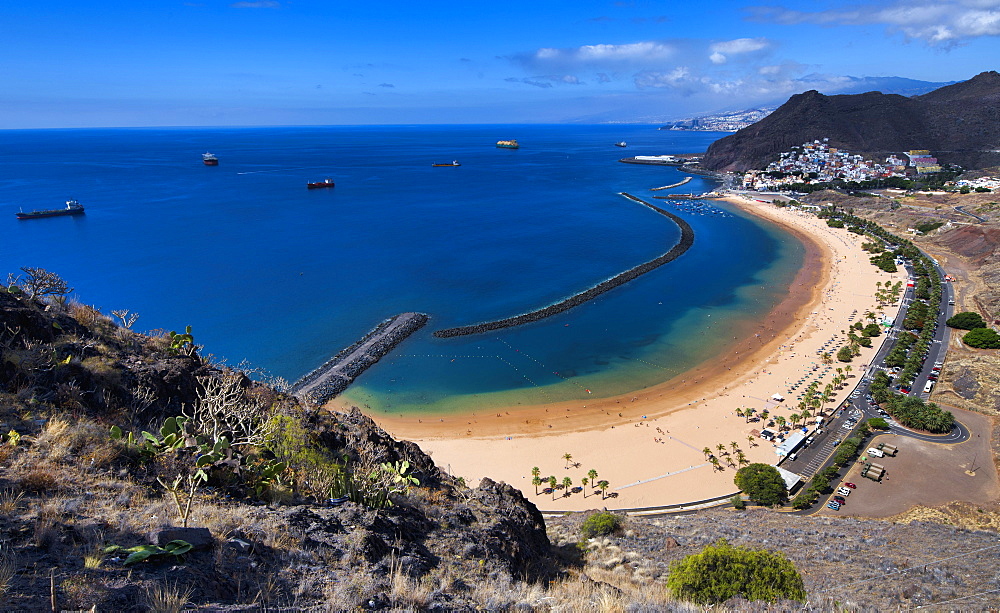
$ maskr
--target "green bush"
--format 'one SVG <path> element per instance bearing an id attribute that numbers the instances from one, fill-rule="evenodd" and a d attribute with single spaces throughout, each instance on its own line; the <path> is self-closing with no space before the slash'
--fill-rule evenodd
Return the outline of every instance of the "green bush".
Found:
<path id="1" fill-rule="evenodd" d="M 787 499 L 787 491 L 783 480 L 776 468 L 768 464 L 758 463 L 752 463 L 738 470 L 734 479 L 735 484 L 752 500 L 766 506 L 782 505 Z"/>
<path id="2" fill-rule="evenodd" d="M 996 349 L 1000 349 L 1000 334 L 989 328 L 974 328 L 964 336 L 962 340 L 965 344 L 975 348 Z"/>
<path id="3" fill-rule="evenodd" d="M 889 425 L 884 418 L 878 417 L 880 418 L 870 418 L 867 422 L 868 426 L 872 429 L 885 430 L 889 430 Z"/>
<path id="4" fill-rule="evenodd" d="M 743 510 L 747 507 L 741 496 L 738 494 L 730 498 L 734 508 L 738 510 Z"/>
<path id="5" fill-rule="evenodd" d="M 975 312 L 961 312 L 952 316 L 946 321 L 946 325 L 953 328 L 969 330 L 986 327 L 986 323 L 980 314 Z"/>
<path id="6" fill-rule="evenodd" d="M 620 530 L 622 523 L 621 517 L 613 513 L 607 512 L 598 512 L 591 515 L 585 519 L 581 526 L 581 534 L 586 538 L 592 538 L 598 536 L 610 535 Z"/>
<path id="7" fill-rule="evenodd" d="M 675 598 L 704 605 L 724 602 L 731 598 L 739 596 L 751 601 L 762 601 L 775 602 L 780 599 L 804 601 L 806 597 L 802 578 L 792 563 L 780 553 L 731 546 L 724 539 L 713 545 L 707 546 L 701 553 L 693 554 L 671 564 L 667 587 Z"/>

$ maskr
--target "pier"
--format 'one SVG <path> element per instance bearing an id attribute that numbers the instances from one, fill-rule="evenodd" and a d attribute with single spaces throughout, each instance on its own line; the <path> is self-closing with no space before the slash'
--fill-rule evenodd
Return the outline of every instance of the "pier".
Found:
<path id="1" fill-rule="evenodd" d="M 661 156 L 638 156 L 619 159 L 618 161 L 622 163 L 654 165 L 681 166 L 687 162 L 672 155 L 663 155 Z"/>
<path id="2" fill-rule="evenodd" d="M 694 241 L 694 232 L 690 225 L 682 218 L 628 193 L 622 192 L 620 195 L 644 206 L 672 220 L 681 230 L 680 240 L 669 251 L 658 257 L 630 269 L 554 304 L 532 311 L 504 319 L 439 330 L 432 334 L 436 337 L 443 338 L 475 334 L 524 324 L 540 320 L 566 311 L 676 259 L 690 248 Z"/>
<path id="3" fill-rule="evenodd" d="M 657 191 L 674 188 L 684 185 L 689 182 L 694 178 L 689 176 L 677 183 L 665 186 L 659 187 L 651 188 L 651 191 Z"/>
<path id="4" fill-rule="evenodd" d="M 290 392 L 301 400 L 317 404 L 321 404 L 340 393 L 350 385 L 354 379 L 375 363 L 411 334 L 426 324 L 428 316 L 422 313 L 406 312 L 395 316 L 382 322 L 358 341 L 340 352 L 322 365 L 295 382 L 291 387 Z"/>

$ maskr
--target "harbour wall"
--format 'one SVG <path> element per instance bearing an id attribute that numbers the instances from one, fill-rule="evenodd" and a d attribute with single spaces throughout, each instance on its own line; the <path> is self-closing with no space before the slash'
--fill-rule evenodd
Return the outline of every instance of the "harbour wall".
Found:
<path id="1" fill-rule="evenodd" d="M 434 331 L 433 336 L 443 338 L 476 334 L 520 325 L 541 320 L 566 311 L 585 302 L 674 260 L 688 250 L 694 242 L 694 232 L 690 225 L 682 218 L 630 194 L 622 192 L 622 196 L 647 207 L 656 212 L 669 218 L 680 228 L 681 234 L 680 239 L 676 245 L 663 255 L 627 270 L 598 284 L 551 305 L 529 312 L 503 319 Z"/>
<path id="2" fill-rule="evenodd" d="M 382 322 L 358 341 L 341 351 L 322 365 L 301 378 L 291 386 L 290 392 L 303 401 L 321 404 L 340 393 L 350 385 L 354 379 L 375 363 L 411 334 L 425 325 L 429 317 L 425 313 L 407 312 L 395 316 Z"/>

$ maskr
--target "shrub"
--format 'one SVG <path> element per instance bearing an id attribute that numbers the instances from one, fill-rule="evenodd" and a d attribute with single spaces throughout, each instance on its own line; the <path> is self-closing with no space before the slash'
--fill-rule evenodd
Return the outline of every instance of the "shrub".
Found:
<path id="1" fill-rule="evenodd" d="M 952 316 L 946 321 L 946 325 L 953 328 L 969 330 L 986 327 L 986 323 L 980 314 L 975 312 L 961 312 Z"/>
<path id="2" fill-rule="evenodd" d="M 975 348 L 996 349 L 1000 349 L 1000 334 L 989 328 L 982 327 L 973 329 L 964 336 L 962 340 L 965 344 Z"/>
<path id="3" fill-rule="evenodd" d="M 753 463 L 738 470 L 734 479 L 736 485 L 753 500 L 761 504 L 771 506 L 783 504 L 787 499 L 787 491 L 782 477 L 773 466 L 761 463 Z"/>
<path id="4" fill-rule="evenodd" d="M 713 545 L 707 546 L 701 553 L 693 554 L 671 564 L 667 585 L 672 594 L 676 598 L 701 604 L 721 603 L 733 597 L 740 596 L 748 600 L 774 602 L 780 599 L 804 601 L 806 597 L 802 578 L 792 563 L 780 553 L 731 546 L 724 539 Z"/>
<path id="5" fill-rule="evenodd" d="M 842 346 L 838 351 L 836 355 L 837 359 L 842 362 L 848 362 L 852 361 L 853 357 L 853 353 L 849 346 Z"/>
<path id="6" fill-rule="evenodd" d="M 730 498 L 734 508 L 738 510 L 743 510 L 747 507 L 741 496 L 738 494 Z"/>
<path id="7" fill-rule="evenodd" d="M 592 538 L 598 536 L 610 535 L 618 531 L 621 527 L 622 522 L 621 517 L 613 513 L 607 512 L 598 512 L 591 515 L 585 519 L 581 526 L 581 534 L 586 538 Z"/>
<path id="8" fill-rule="evenodd" d="M 884 430 L 889 430 L 889 425 L 884 418 L 878 417 L 880 418 L 870 418 L 867 422 L 868 426 L 873 429 Z"/>

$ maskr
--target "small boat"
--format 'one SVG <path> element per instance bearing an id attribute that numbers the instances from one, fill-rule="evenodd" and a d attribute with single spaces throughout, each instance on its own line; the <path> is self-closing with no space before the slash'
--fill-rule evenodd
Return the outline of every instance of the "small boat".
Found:
<path id="1" fill-rule="evenodd" d="M 203 159 L 203 164 L 207 166 L 218 166 L 218 158 L 214 154 L 210 153 L 205 153 L 201 155 Z"/>
<path id="2" fill-rule="evenodd" d="M 329 178 L 319 182 L 315 182 L 307 183 L 307 188 L 310 189 L 334 187 L 335 185 L 334 181 Z"/>
<path id="3" fill-rule="evenodd" d="M 620 147 L 627 147 L 627 143 L 623 141 L 621 141 L 616 143 L 615 142 L 615 146 Z"/>
<path id="4" fill-rule="evenodd" d="M 496 147 L 499 148 L 518 149 L 519 147 L 517 140 L 512 139 L 510 140 L 501 140 L 496 143 Z"/>
<path id="5" fill-rule="evenodd" d="M 432 164 L 432 167 L 455 167 L 460 166 L 460 163 L 456 160 L 449 163 L 436 163 Z"/>
<path id="6" fill-rule="evenodd" d="M 85 208 L 75 200 L 67 200 L 65 208 L 46 210 L 37 210 L 29 212 L 19 212 L 15 214 L 18 219 L 30 219 L 48 217 L 83 214 Z"/>

